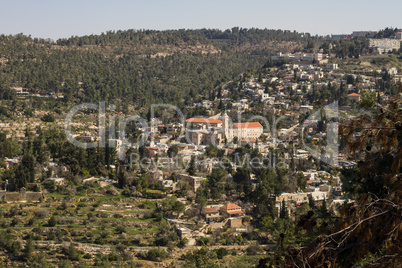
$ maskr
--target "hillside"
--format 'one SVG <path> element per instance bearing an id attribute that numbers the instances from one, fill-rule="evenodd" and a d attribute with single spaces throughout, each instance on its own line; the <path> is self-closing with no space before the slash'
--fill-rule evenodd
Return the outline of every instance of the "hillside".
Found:
<path id="1" fill-rule="evenodd" d="M 64 102 L 116 101 L 120 99 L 127 105 L 132 104 L 136 107 L 142 107 L 151 103 L 164 102 L 175 103 L 190 102 L 200 98 L 199 94 L 207 96 L 214 87 L 238 74 L 260 68 L 268 55 L 278 51 L 289 51 L 302 46 L 307 37 L 295 32 L 234 28 L 226 31 L 210 30 L 135 31 L 134 30 L 110 32 L 104 34 L 61 39 L 56 42 L 19 35 L 13 36 L 0 36 L 0 85 L 8 87 L 12 86 L 21 87 L 32 93 L 43 91 L 53 91 L 64 96 Z"/>

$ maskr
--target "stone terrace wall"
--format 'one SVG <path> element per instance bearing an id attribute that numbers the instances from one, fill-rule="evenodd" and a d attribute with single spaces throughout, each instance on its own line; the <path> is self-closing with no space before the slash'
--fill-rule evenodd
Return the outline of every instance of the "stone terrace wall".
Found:
<path id="1" fill-rule="evenodd" d="M 397 49 L 401 48 L 400 47 L 401 40 L 389 39 L 369 39 L 368 42 L 369 47 L 391 47 Z"/>
<path id="2" fill-rule="evenodd" d="M 0 200 L 3 200 L 3 197 L 6 202 L 40 202 L 43 196 L 43 193 L 41 192 L 24 192 L 26 193 L 12 192 L 0 191 Z"/>

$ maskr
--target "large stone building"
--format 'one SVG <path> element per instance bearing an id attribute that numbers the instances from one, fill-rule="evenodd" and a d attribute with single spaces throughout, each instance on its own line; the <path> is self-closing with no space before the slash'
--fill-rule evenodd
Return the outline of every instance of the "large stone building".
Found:
<path id="1" fill-rule="evenodd" d="M 188 130 L 187 133 L 187 137 L 192 144 L 198 145 L 219 144 L 223 141 L 223 133 L 219 130 L 214 129 L 212 130 Z"/>
<path id="2" fill-rule="evenodd" d="M 222 140 L 222 121 L 218 119 L 208 118 L 190 118 L 186 120 L 187 134 L 187 139 L 192 143 L 196 145 L 219 144 Z"/>
<path id="3" fill-rule="evenodd" d="M 371 48 L 375 49 L 378 53 L 386 53 L 395 49 L 395 50 L 399 50 L 400 49 L 401 39 L 368 39 L 368 47 Z"/>
<path id="4" fill-rule="evenodd" d="M 263 128 L 261 124 L 258 122 L 248 122 L 244 123 L 234 123 L 233 132 L 233 134 L 239 138 L 240 139 L 256 139 L 260 137 L 263 132 Z"/>
<path id="5" fill-rule="evenodd" d="M 208 118 L 190 118 L 186 120 L 186 126 L 187 128 L 196 129 L 206 129 L 213 128 L 222 127 L 222 121 L 218 119 Z"/>
<path id="6" fill-rule="evenodd" d="M 186 120 L 187 125 L 187 137 L 190 142 L 197 145 L 215 144 L 219 144 L 226 139 L 230 143 L 236 136 L 239 140 L 244 139 L 249 140 L 259 138 L 263 132 L 263 126 L 258 122 L 254 122 L 236 123 L 232 124 L 230 119 L 228 115 L 225 113 L 220 116 L 221 120 L 217 119 L 207 118 L 191 118 Z"/>

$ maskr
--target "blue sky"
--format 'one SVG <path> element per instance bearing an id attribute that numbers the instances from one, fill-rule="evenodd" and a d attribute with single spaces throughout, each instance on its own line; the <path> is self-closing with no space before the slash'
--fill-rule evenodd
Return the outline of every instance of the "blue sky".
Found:
<path id="1" fill-rule="evenodd" d="M 246 28 L 262 28 L 294 30 L 322 35 L 331 34 L 350 33 L 355 30 L 378 30 L 387 27 L 395 27 L 402 28 L 401 12 L 402 8 L 402 1 L 398 0 L 371 1 L 355 0 L 322 1 L 314 0 L 299 1 L 293 0 L 284 1 L 258 0 L 241 1 L 237 0 L 205 0 L 201 1 L 183 0 L 157 0 L 139 1 L 117 0 L 112 1 L 96 0 L 71 0 L 65 1 L 51 0 L 0 0 L 0 34 L 13 34 L 22 33 L 36 37 L 56 39 L 76 35 L 98 34 L 111 30 L 142 29 L 158 29 L 213 28 L 226 29 L 236 26 Z"/>

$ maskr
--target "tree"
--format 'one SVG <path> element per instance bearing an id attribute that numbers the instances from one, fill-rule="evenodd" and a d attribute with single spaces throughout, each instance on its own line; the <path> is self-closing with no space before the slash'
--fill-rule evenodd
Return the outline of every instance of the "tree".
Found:
<path id="1" fill-rule="evenodd" d="M 275 193 L 277 195 L 287 190 L 288 188 L 288 182 L 287 178 L 288 170 L 283 164 L 279 163 L 278 166 L 278 168 L 276 168 L 276 175 L 274 187 Z"/>
<path id="2" fill-rule="evenodd" d="M 145 254 L 141 252 L 136 255 L 138 258 L 153 261 L 161 261 L 167 258 L 168 256 L 167 252 L 165 250 L 158 248 L 154 248 L 156 249 L 151 249 L 147 252 Z"/>
<path id="3" fill-rule="evenodd" d="M 221 166 L 217 166 L 213 168 L 211 173 L 208 177 L 207 186 L 209 190 L 212 199 L 216 200 L 217 199 L 223 194 L 225 188 L 224 185 L 224 180 L 227 174 L 224 168 L 220 167 Z"/>
<path id="4" fill-rule="evenodd" d="M 127 188 L 129 185 L 128 177 L 127 176 L 126 172 L 124 172 L 121 168 L 118 175 L 118 184 L 121 189 Z"/>
<path id="5" fill-rule="evenodd" d="M 24 154 L 23 156 L 20 164 L 17 168 L 15 176 L 15 184 L 18 190 L 19 189 L 23 187 L 26 187 L 27 183 L 31 183 L 34 182 L 34 164 L 35 160 L 30 150 L 27 150 Z"/>
<path id="6" fill-rule="evenodd" d="M 0 83 L 0 100 L 15 100 L 17 96 L 16 93 L 16 91 L 12 89 L 8 86 L 3 85 L 5 84 Z"/>
<path id="7" fill-rule="evenodd" d="M 346 80 L 347 84 L 354 84 L 355 82 L 354 76 L 352 75 L 347 75 Z"/>
<path id="8" fill-rule="evenodd" d="M 81 257 L 81 255 L 80 253 L 74 245 L 75 244 L 71 243 L 70 244 L 66 252 L 66 254 L 69 260 L 74 261 L 79 261 Z"/>
<path id="9" fill-rule="evenodd" d="M 162 203 L 162 207 L 165 212 L 170 213 L 176 212 L 177 213 L 181 213 L 184 211 L 185 207 L 185 206 L 182 202 L 178 201 L 176 196 L 169 196 L 164 199 Z"/>
<path id="10" fill-rule="evenodd" d="M 187 170 L 188 174 L 192 176 L 195 175 L 196 171 L 195 161 L 195 157 L 193 156 L 192 156 L 190 161 L 189 166 Z"/>
<path id="11" fill-rule="evenodd" d="M 369 262 L 371 266 L 380 266 L 386 264 L 392 267 L 400 264 L 400 242 L 402 238 L 395 226 L 401 226 L 402 218 L 395 212 L 402 209 L 402 184 L 400 178 L 402 163 L 402 145 L 401 100 L 400 95 L 392 96 L 381 106 L 373 110 L 373 114 L 351 119 L 340 125 L 340 134 L 350 157 L 358 163 L 354 168 L 342 170 L 341 180 L 348 186 L 343 190 L 357 201 L 350 204 L 346 203 L 340 208 L 338 216 L 329 232 L 319 236 L 310 243 L 299 248 L 293 248 L 288 251 L 297 253 L 286 257 L 283 266 L 312 266 L 316 267 L 334 264 L 344 267 L 361 266 Z M 360 133 L 357 138 L 351 138 L 356 132 Z M 308 258 L 294 257 L 299 256 L 312 256 Z M 320 208 L 325 214 L 326 207 Z M 402 93 L 402 85 L 398 91 Z"/>
<path id="12" fill-rule="evenodd" d="M 48 226 L 51 227 L 55 227 L 57 223 L 57 221 L 55 217 L 53 215 L 48 221 Z"/>
<path id="13" fill-rule="evenodd" d="M 259 229 L 260 229 L 265 232 L 269 232 L 273 226 L 273 221 L 271 217 L 267 216 L 263 217 L 259 222 Z"/>
<path id="14" fill-rule="evenodd" d="M 362 90 L 361 93 L 361 98 L 360 107 L 367 109 L 372 108 L 376 103 L 376 92 L 374 91 L 366 90 Z"/>
<path id="15" fill-rule="evenodd" d="M 306 47 L 308 49 L 313 49 L 314 47 L 314 41 L 310 39 L 310 41 L 309 39 Z"/>
<path id="16" fill-rule="evenodd" d="M 281 205 L 280 212 L 280 218 L 283 219 L 287 219 L 289 216 L 285 201 L 283 200 Z"/>
<path id="17" fill-rule="evenodd" d="M 176 156 L 178 152 L 178 150 L 179 150 L 177 145 L 173 145 L 171 146 L 170 146 L 167 152 L 168 156 L 171 157 L 171 158 Z"/>
<path id="18" fill-rule="evenodd" d="M 40 119 L 44 122 L 54 122 L 55 120 L 55 119 L 53 115 L 48 113 L 48 114 L 45 115 Z"/>
<path id="19" fill-rule="evenodd" d="M 6 134 L 4 133 L 0 133 L 0 156 L 1 158 L 8 157 L 13 157 L 19 154 L 20 154 L 20 149 L 16 141 L 15 141 L 11 139 L 7 139 Z"/>
<path id="20" fill-rule="evenodd" d="M 218 265 L 217 261 L 218 257 L 216 251 L 212 251 L 210 250 L 205 246 L 202 247 L 202 248 L 191 253 L 191 252 L 187 253 L 184 257 L 184 258 L 186 262 L 186 266 L 190 267 L 203 268 L 214 268 L 218 267 Z"/>
<path id="21" fill-rule="evenodd" d="M 324 198 L 323 202 L 320 209 L 320 212 L 322 216 L 328 216 L 329 213 L 327 207 L 326 203 L 326 199 Z"/>
<path id="22" fill-rule="evenodd" d="M 315 201 L 312 195 L 310 194 L 308 194 L 308 202 L 309 206 L 311 209 L 315 209 Z"/>
<path id="23" fill-rule="evenodd" d="M 216 250 L 215 249 L 217 256 L 218 259 L 223 259 L 227 254 L 228 256 L 228 252 L 226 248 L 220 248 Z"/>
<path id="24" fill-rule="evenodd" d="M 31 238 L 29 238 L 26 242 L 23 252 L 24 252 L 24 256 L 25 260 L 29 260 L 32 256 L 33 251 L 34 253 L 35 248 Z"/>
<path id="25" fill-rule="evenodd" d="M 233 143 L 236 144 L 238 143 L 238 138 L 236 135 L 233 139 Z"/>
<path id="26" fill-rule="evenodd" d="M 211 157 L 217 157 L 219 152 L 218 148 L 212 145 L 208 145 L 205 149 L 207 157 L 213 158 Z"/>
<path id="27" fill-rule="evenodd" d="M 276 175 L 273 169 L 268 169 L 264 168 L 255 170 L 256 174 L 256 178 L 258 179 L 258 184 L 256 189 L 253 193 L 253 198 L 252 200 L 254 205 L 253 212 L 257 218 L 261 219 L 265 217 L 269 217 L 274 218 L 274 212 L 275 198 L 273 195 Z"/>
<path id="28" fill-rule="evenodd" d="M 345 146 L 350 152 L 352 157 L 362 160 L 352 169 L 346 169 L 341 171 L 341 179 L 347 188 L 350 195 L 356 198 L 360 195 L 369 192 L 374 194 L 379 197 L 383 197 L 387 196 L 395 183 L 394 177 L 398 174 L 402 165 L 402 159 L 398 153 L 402 153 L 402 147 L 400 141 L 402 136 L 400 134 L 402 130 L 401 124 L 400 97 L 398 95 L 390 97 L 382 106 L 376 107 L 371 116 L 352 120 L 340 125 L 340 135 Z M 353 134 L 360 131 L 362 134 L 356 139 L 349 139 Z M 398 90 L 402 93 L 402 85 Z"/>
<path id="29" fill-rule="evenodd" d="M 141 159 L 145 158 L 149 158 L 150 157 L 150 153 L 148 149 L 144 146 L 140 146 L 139 148 L 139 152 Z M 168 154 L 169 156 L 169 152 L 168 150 Z"/>
<path id="30" fill-rule="evenodd" d="M 307 183 L 307 181 L 302 172 L 298 172 L 296 176 L 297 176 L 297 185 L 301 190 L 305 190 Z"/>
<path id="31" fill-rule="evenodd" d="M 236 187 L 239 193 L 244 193 L 245 197 L 246 200 L 251 198 L 252 188 L 251 180 L 250 171 L 248 168 L 244 167 L 242 168 L 238 168 L 236 172 L 233 177 L 233 181 L 236 183 Z"/>

